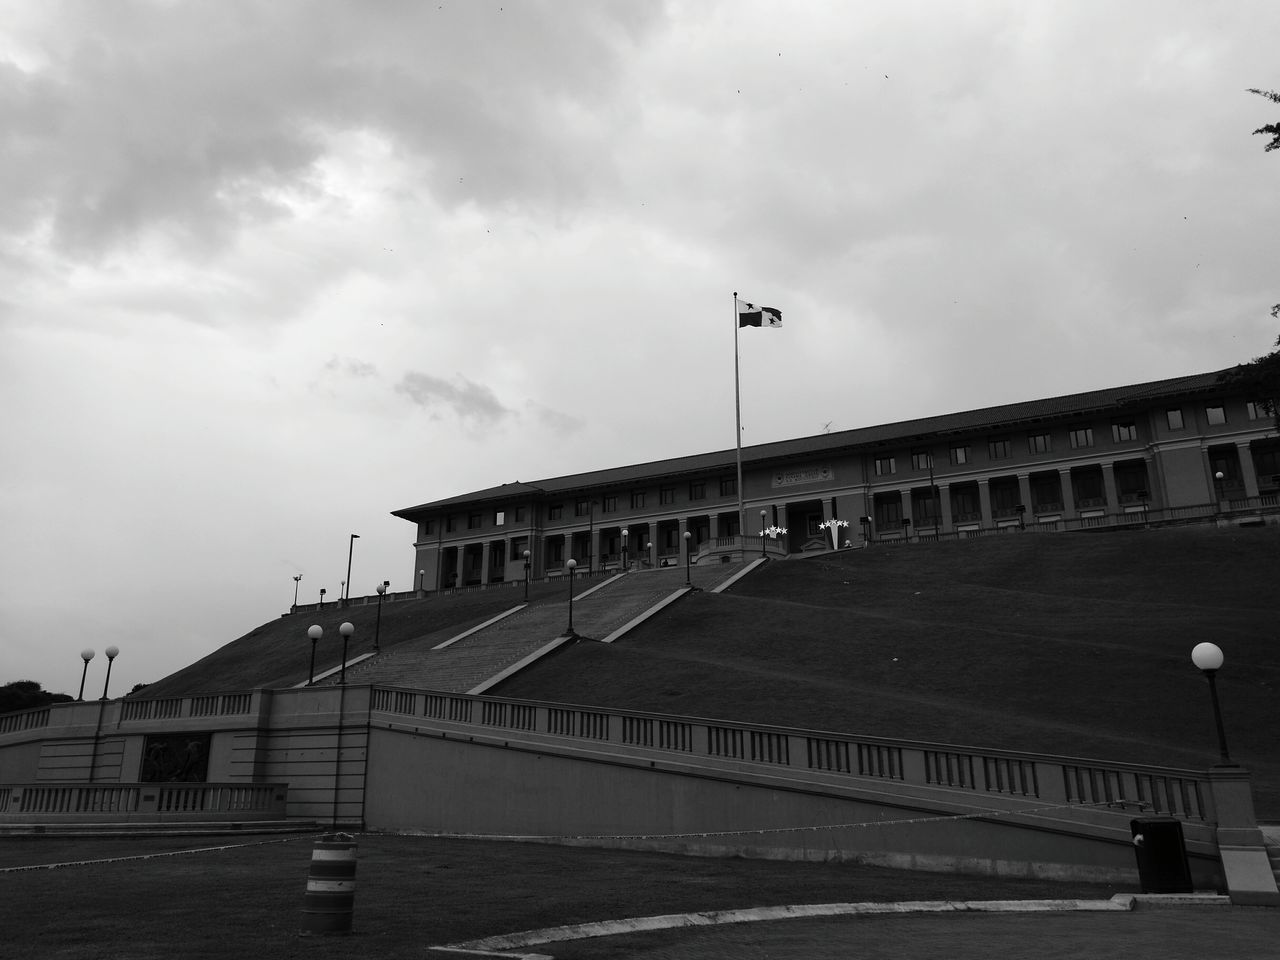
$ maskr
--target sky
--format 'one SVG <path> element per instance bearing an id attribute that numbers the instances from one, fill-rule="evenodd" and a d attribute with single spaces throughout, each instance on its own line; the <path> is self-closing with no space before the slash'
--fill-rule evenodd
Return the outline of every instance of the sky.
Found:
<path id="1" fill-rule="evenodd" d="M 117 645 L 111 693 L 163 677 L 286 611 L 293 601 L 338 596 L 353 542 L 351 595 L 412 588 L 414 527 L 390 511 L 486 487 L 734 447 L 734 295 L 782 310 L 782 328 L 743 331 L 740 348 L 744 445 L 1221 369 L 1268 352 L 1280 331 L 1268 308 L 1279 299 L 1280 160 L 1252 130 L 1280 119 L 1280 108 L 1247 88 L 1280 89 L 1280 6 L 1271 1 L 766 2 L 287 0 L 0 0 L 0 684 L 26 678 L 75 696 L 85 646 L 96 650 L 88 691 L 104 683 L 104 647 Z"/>

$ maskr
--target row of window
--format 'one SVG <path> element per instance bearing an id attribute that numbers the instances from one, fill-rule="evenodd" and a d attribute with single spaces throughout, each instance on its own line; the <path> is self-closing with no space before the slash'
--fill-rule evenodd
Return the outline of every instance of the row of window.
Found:
<path id="1" fill-rule="evenodd" d="M 1068 440 L 1071 449 L 1092 448 L 1095 444 L 1093 427 L 1080 427 L 1068 430 Z M 1138 429 L 1135 421 L 1120 421 L 1112 424 L 1112 440 L 1116 443 L 1132 442 L 1138 440 Z M 1027 434 L 1028 453 L 1033 455 L 1051 453 L 1053 449 L 1052 435 L 1047 432 Z M 997 438 L 988 441 L 988 458 L 992 460 L 1010 459 L 1013 455 L 1013 441 L 1008 438 Z M 951 465 L 962 465 L 971 462 L 971 447 L 967 444 L 957 444 L 950 447 L 949 458 Z M 896 474 L 896 459 L 893 455 L 874 458 L 874 472 L 878 477 Z M 1208 425 L 1220 425 L 1227 423 L 1225 406 L 1219 404 L 1205 406 L 1205 415 Z M 927 471 L 933 468 L 932 452 L 916 451 L 911 454 L 912 468 L 917 471 Z M 1166 409 L 1166 422 L 1170 430 L 1180 430 L 1185 428 L 1183 408 Z M 1255 420 L 1268 416 L 1261 403 L 1249 402 L 1246 406 L 1248 419 Z"/>

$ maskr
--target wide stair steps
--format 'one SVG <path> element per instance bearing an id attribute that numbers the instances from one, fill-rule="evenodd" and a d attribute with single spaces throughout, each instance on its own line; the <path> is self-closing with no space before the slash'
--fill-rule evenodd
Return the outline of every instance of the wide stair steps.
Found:
<path id="1" fill-rule="evenodd" d="M 466 637 L 443 639 L 437 634 L 406 641 L 347 670 L 347 682 L 458 692 L 478 692 L 517 667 L 574 640 L 565 637 L 569 625 L 568 582 L 564 582 L 565 601 L 531 604 Z M 579 638 L 603 640 L 685 588 L 686 570 L 669 568 L 628 573 L 594 584 L 583 579 L 575 580 L 572 627 Z M 744 568 L 744 564 L 709 564 L 689 571 L 694 588 L 712 589 Z"/>

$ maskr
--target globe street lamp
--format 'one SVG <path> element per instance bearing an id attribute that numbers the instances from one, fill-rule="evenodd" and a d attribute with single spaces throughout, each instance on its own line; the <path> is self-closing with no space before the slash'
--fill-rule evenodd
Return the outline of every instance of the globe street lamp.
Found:
<path id="1" fill-rule="evenodd" d="M 1191 654 L 1193 662 L 1204 674 L 1208 682 L 1221 755 L 1221 765 L 1234 766 L 1229 754 L 1216 686 L 1215 674 L 1224 662 L 1224 654 L 1217 645 L 1207 642 L 1201 642 L 1194 647 Z"/>
<path id="2" fill-rule="evenodd" d="M 80 655 L 84 663 L 82 671 L 82 676 L 77 701 L 83 701 L 83 693 L 89 662 L 95 657 L 95 651 L 90 648 L 85 648 Z"/>
<path id="3" fill-rule="evenodd" d="M 347 659 L 348 643 L 354 631 L 354 626 L 349 622 L 343 622 L 338 629 L 343 639 L 343 643 L 342 662 L 340 672 L 340 685 L 345 686 L 345 670 Z"/>
<path id="4" fill-rule="evenodd" d="M 761 525 L 761 554 L 762 558 L 766 558 L 765 527 L 765 523 L 767 515 L 767 511 L 763 509 L 760 511 Z"/>
<path id="5" fill-rule="evenodd" d="M 686 586 L 691 586 L 691 543 L 692 533 L 686 530 L 683 535 L 685 547 L 686 561 Z"/>
<path id="6" fill-rule="evenodd" d="M 646 566 L 651 566 L 653 562 L 653 542 L 649 541 L 645 545 L 646 557 L 646 561 L 645 559 Z"/>
<path id="7" fill-rule="evenodd" d="M 319 625 L 313 625 L 308 628 L 307 635 L 311 641 L 311 652 L 309 674 L 308 686 L 314 685 L 315 661 L 317 643 L 321 638 L 323 634 L 323 628 Z"/>
<path id="8" fill-rule="evenodd" d="M 528 597 L 529 580 L 530 570 L 530 551 L 526 549 L 522 554 L 524 566 L 524 599 L 527 603 Z"/>
<path id="9" fill-rule="evenodd" d="M 376 590 L 378 597 L 378 606 L 375 630 L 375 640 L 374 644 L 375 652 L 380 652 L 380 625 L 383 596 L 387 589 L 388 583 L 384 582 L 377 585 Z"/>
<path id="10" fill-rule="evenodd" d="M 298 592 L 302 575 L 294 575 L 293 579 L 295 583 L 295 594 L 293 606 L 296 610 L 298 597 Z"/>
<path id="11" fill-rule="evenodd" d="M 566 565 L 569 572 L 569 590 L 568 613 L 568 623 L 567 636 L 575 636 L 573 624 L 573 583 L 574 575 L 577 564 L 576 560 L 572 559 L 568 560 Z"/>
<path id="12" fill-rule="evenodd" d="M 621 530 L 622 550 L 622 568 L 623 572 L 627 572 L 629 564 L 628 541 L 629 531 L 626 527 Z"/>
<path id="13" fill-rule="evenodd" d="M 418 572 L 418 592 L 422 592 L 423 588 L 425 573 L 425 569 L 420 569 Z"/>
<path id="14" fill-rule="evenodd" d="M 108 668 L 104 685 L 104 692 L 101 700 L 108 700 L 108 689 L 112 664 L 114 660 L 119 653 L 119 648 L 113 645 L 106 648 L 105 653 L 108 659 Z"/>

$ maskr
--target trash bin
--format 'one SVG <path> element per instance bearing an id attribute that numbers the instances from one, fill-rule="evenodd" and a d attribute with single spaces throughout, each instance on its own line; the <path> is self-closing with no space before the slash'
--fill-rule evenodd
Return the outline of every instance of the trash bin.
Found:
<path id="1" fill-rule="evenodd" d="M 1173 818 L 1141 818 L 1131 820 L 1131 831 L 1136 853 L 1142 893 L 1192 893 L 1193 889 L 1181 822 Z"/>

